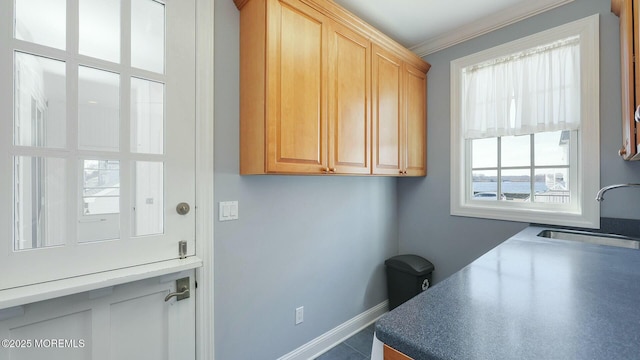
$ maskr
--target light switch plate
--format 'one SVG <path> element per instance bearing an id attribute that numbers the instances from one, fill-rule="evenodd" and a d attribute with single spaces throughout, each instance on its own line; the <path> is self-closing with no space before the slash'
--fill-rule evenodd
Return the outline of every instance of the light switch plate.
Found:
<path id="1" fill-rule="evenodd" d="M 227 201 L 223 202 L 219 202 L 219 221 L 225 221 L 236 220 L 240 217 L 238 216 L 239 210 L 238 205 L 238 201 Z"/>

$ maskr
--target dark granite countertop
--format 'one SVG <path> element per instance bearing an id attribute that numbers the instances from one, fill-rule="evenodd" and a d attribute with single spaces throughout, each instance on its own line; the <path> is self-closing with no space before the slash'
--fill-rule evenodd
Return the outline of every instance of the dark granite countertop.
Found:
<path id="1" fill-rule="evenodd" d="M 640 359 L 640 251 L 629 249 L 536 237 L 543 227 L 530 226 L 456 273 L 383 316 L 376 324 L 376 337 L 386 344 L 417 360 L 431 359 Z"/>

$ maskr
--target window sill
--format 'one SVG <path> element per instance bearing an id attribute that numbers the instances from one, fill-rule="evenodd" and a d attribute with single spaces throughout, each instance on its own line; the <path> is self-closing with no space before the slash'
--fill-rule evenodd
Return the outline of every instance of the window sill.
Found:
<path id="1" fill-rule="evenodd" d="M 197 268 L 203 265 L 202 259 L 192 256 L 185 259 L 177 259 L 169 260 L 132 267 L 97 273 L 37 284 L 14 288 L 0 291 L 0 309 L 4 309 L 41 301 L 103 288 L 155 277 Z"/>
<path id="2" fill-rule="evenodd" d="M 520 208 L 508 206 L 491 206 L 483 204 L 464 204 L 458 205 L 452 198 L 450 215 L 458 216 L 510 221 L 529 223 L 536 223 L 549 225 L 568 226 L 597 229 L 600 224 L 599 209 L 596 204 L 585 204 L 581 211 L 576 210 L 570 211 L 554 211 L 542 209 L 524 208 Z"/>

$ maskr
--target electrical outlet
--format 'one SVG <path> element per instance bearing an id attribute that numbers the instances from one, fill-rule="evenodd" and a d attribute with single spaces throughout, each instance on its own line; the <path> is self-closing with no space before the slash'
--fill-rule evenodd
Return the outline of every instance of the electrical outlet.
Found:
<path id="1" fill-rule="evenodd" d="M 295 309 L 295 324 L 297 325 L 303 322 L 304 320 L 304 307 L 299 307 Z"/>

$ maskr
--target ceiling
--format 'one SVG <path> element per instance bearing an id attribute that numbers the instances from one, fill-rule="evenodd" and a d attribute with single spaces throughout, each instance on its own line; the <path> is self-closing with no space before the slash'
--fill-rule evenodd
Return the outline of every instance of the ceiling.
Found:
<path id="1" fill-rule="evenodd" d="M 401 44 L 422 56 L 432 53 L 537 14 L 568 3 L 574 0 L 445 0 L 334 0 L 334 1 Z"/>

